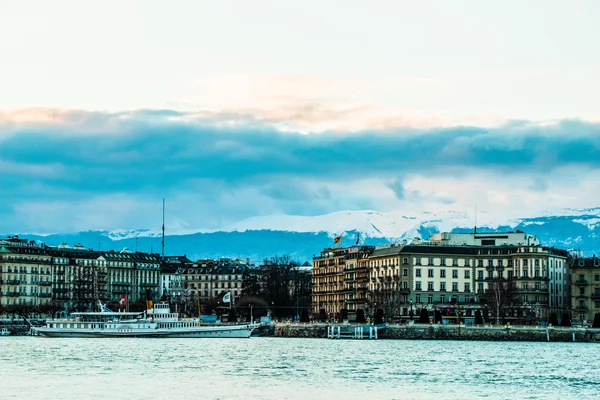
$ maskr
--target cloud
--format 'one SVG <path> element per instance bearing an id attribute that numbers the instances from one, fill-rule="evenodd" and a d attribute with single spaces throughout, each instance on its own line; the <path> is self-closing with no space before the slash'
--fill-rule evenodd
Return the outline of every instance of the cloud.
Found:
<path id="1" fill-rule="evenodd" d="M 339 131 L 306 134 L 280 130 L 251 118 L 208 118 L 198 113 L 158 110 L 111 113 L 72 111 L 35 110 L 36 118 L 26 116 L 26 112 L 4 114 L 0 120 L 0 182 L 5 210 L 3 214 L 6 229 L 20 230 L 20 224 L 32 230 L 107 228 L 122 221 L 123 228 L 139 227 L 161 197 L 167 197 L 179 201 L 179 226 L 216 227 L 248 216 L 275 213 L 317 214 L 343 208 L 389 208 L 427 201 L 444 205 L 461 205 L 460 187 L 410 187 L 417 177 L 434 177 L 450 181 L 462 176 L 465 181 L 475 173 L 499 176 L 498 180 L 527 177 L 522 189 L 529 192 L 545 190 L 546 175 L 569 168 L 577 173 L 599 169 L 600 124 L 570 120 L 547 124 L 519 121 L 496 127 L 459 126 L 435 128 L 402 127 L 346 133 Z M 111 211 L 116 205 L 102 205 L 110 202 L 123 203 L 127 216 Z M 94 213 L 108 215 L 109 211 L 121 219 L 93 217 Z M 44 219 L 43 214 L 58 210 L 51 220 Z"/>

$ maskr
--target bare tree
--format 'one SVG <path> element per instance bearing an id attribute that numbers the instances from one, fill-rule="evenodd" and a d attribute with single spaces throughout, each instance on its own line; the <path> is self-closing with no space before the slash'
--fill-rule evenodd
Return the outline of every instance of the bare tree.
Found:
<path id="1" fill-rule="evenodd" d="M 503 318 L 512 311 L 512 306 L 519 304 L 520 296 L 516 284 L 511 280 L 502 279 L 497 277 L 488 283 L 488 289 L 485 293 L 484 298 L 492 314 L 495 318 L 496 324 L 500 323 L 501 318 Z"/>

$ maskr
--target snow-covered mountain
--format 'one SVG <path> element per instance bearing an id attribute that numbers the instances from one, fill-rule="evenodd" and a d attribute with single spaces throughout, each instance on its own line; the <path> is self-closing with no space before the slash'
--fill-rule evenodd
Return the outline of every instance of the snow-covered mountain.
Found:
<path id="1" fill-rule="evenodd" d="M 358 233 L 362 244 L 384 244 L 417 237 L 427 239 L 430 234 L 444 231 L 471 232 L 475 224 L 474 215 L 452 211 L 441 213 L 424 212 L 418 215 L 410 215 L 400 212 L 382 213 L 368 210 L 363 211 L 341 211 L 319 216 L 274 215 L 250 218 L 220 230 L 212 231 L 173 232 L 167 225 L 166 254 L 185 254 L 192 258 L 237 257 L 249 257 L 256 262 L 274 255 L 289 254 L 301 261 L 310 260 L 311 256 L 324 248 L 332 245 L 332 237 L 342 234 L 344 244 L 353 244 Z M 587 255 L 600 254 L 600 207 L 595 208 L 552 210 L 541 213 L 543 215 L 503 220 L 494 219 L 482 212 L 477 215 L 477 231 L 508 231 L 521 230 L 537 235 L 543 244 L 566 249 L 580 249 Z M 91 231 L 68 234 L 58 234 L 45 236 L 21 234 L 21 236 L 45 242 L 50 245 L 57 245 L 63 242 L 74 244 L 78 242 L 89 248 L 121 250 L 124 246 L 132 250 L 160 252 L 161 231 L 142 229 L 136 230 Z"/>

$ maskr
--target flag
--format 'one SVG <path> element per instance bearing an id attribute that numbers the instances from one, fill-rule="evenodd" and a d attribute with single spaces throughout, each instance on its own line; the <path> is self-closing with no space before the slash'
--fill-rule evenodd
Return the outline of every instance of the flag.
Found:
<path id="1" fill-rule="evenodd" d="M 342 235 L 340 235 L 334 238 L 334 243 L 341 243 Z"/>
<path id="2" fill-rule="evenodd" d="M 122 295 L 120 298 L 120 299 L 118 303 L 120 307 L 124 307 L 127 303 L 127 300 L 125 295 Z"/>
<path id="3" fill-rule="evenodd" d="M 230 296 L 230 292 L 228 292 L 228 293 L 224 295 L 223 300 L 223 302 L 225 302 L 229 303 L 231 300 Z"/>

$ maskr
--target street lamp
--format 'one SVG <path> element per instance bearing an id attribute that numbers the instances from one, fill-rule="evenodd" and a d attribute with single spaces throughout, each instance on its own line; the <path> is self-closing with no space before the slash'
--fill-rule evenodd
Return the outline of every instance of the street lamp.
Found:
<path id="1" fill-rule="evenodd" d="M 410 300 L 410 311 L 409 316 L 412 321 L 414 315 L 413 306 L 413 302 L 414 301 Z"/>

